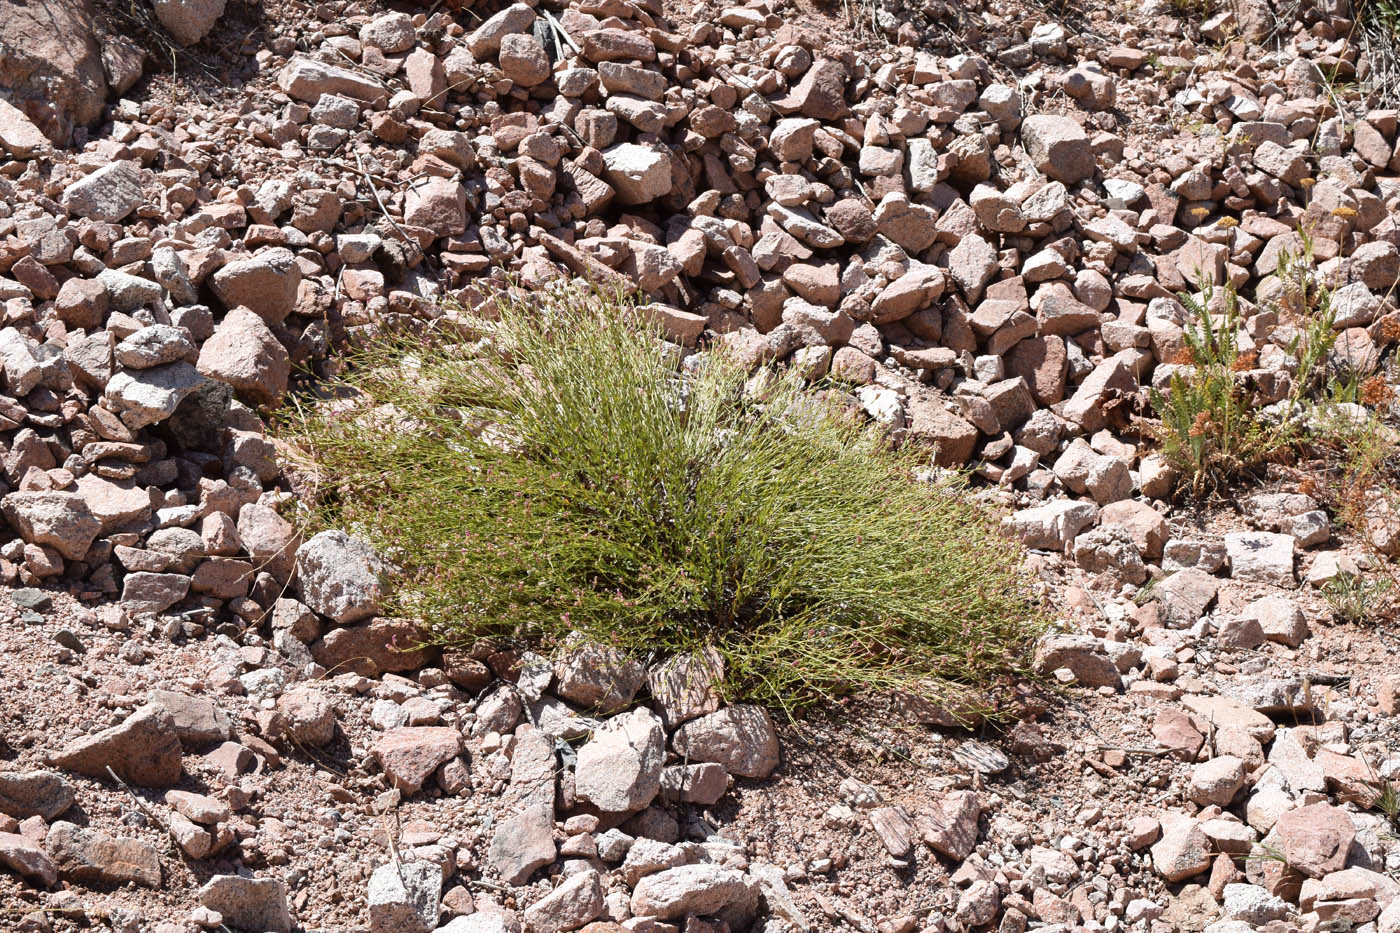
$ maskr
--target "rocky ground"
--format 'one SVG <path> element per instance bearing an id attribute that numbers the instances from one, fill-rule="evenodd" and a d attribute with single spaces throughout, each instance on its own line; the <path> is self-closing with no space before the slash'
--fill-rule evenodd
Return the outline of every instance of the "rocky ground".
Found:
<path id="1" fill-rule="evenodd" d="M 4 540 L 0 558 L 0 927 L 10 930 L 636 931 L 1212 930 L 1400 931 L 1400 849 L 1389 782 L 1400 778 L 1400 640 L 1386 602 L 1356 623 L 1337 618 L 1320 588 L 1331 579 L 1389 580 L 1400 532 L 1383 496 L 1360 535 L 1301 469 L 1279 469 L 1205 513 L 1171 505 L 1173 470 L 1136 427 L 1148 394 L 1181 371 L 1188 312 L 1173 296 L 1208 279 L 1240 289 L 1242 370 L 1264 406 L 1289 396 L 1302 324 L 1287 302 L 1306 237 L 1309 280 L 1332 287 L 1338 338 L 1330 363 L 1371 380 L 1370 406 L 1388 420 L 1400 318 L 1400 117 L 1384 105 L 1345 3 L 1033 7 L 1021 3 L 671 8 L 658 0 L 391 7 L 345 0 L 260 7 L 201 0 L 94 9 L 77 0 L 0 3 L 0 265 Z M 851 406 L 950 467 L 970 466 L 1064 627 L 1041 641 L 1034 663 L 1050 686 L 1019 691 L 1009 728 L 960 724 L 931 704 L 875 697 L 778 724 L 759 708 L 720 704 L 705 657 L 646 668 L 583 644 L 562 658 L 415 649 L 411 624 L 379 616 L 378 558 L 337 531 L 303 541 L 288 518 L 296 503 L 260 414 L 284 399 L 295 373 L 331 374 L 340 349 L 387 326 L 450 325 L 494 283 L 539 288 L 576 278 L 640 290 L 672 340 L 691 351 L 718 344 L 838 386 Z"/>

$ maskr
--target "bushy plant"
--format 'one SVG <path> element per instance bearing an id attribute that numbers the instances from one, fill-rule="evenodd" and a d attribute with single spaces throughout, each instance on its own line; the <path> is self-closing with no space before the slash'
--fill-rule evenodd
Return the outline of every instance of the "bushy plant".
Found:
<path id="1" fill-rule="evenodd" d="M 1309 441 L 1306 422 L 1316 414 L 1316 397 L 1330 393 L 1349 373 L 1328 373 L 1328 357 L 1336 341 L 1330 291 L 1317 279 L 1310 238 L 1303 233 L 1301 251 L 1281 254 L 1277 275 L 1281 289 L 1272 309 L 1297 332 L 1284 349 L 1293 361 L 1287 396 L 1270 410 L 1260 404 L 1246 374 L 1257 363 L 1257 354 L 1240 352 L 1239 335 L 1243 323 L 1237 290 L 1231 283 L 1219 286 L 1209 279 L 1199 283 L 1199 296 L 1184 293 L 1177 295 L 1190 316 L 1183 335 L 1185 372 L 1172 373 L 1166 393 L 1151 389 L 1150 400 L 1161 421 L 1154 430 L 1164 456 L 1181 477 L 1180 489 L 1195 498 L 1211 493 L 1259 468 L 1262 464 Z M 1211 311 L 1214 297 L 1219 298 L 1219 311 Z"/>
<path id="2" fill-rule="evenodd" d="M 286 412 L 281 434 L 313 465 L 317 524 L 348 528 L 371 541 L 395 566 L 390 610 L 419 620 L 445 645 L 487 638 L 552 648 L 573 631 L 646 659 L 716 647 L 726 660 L 728 694 L 784 707 L 861 688 L 906 688 L 934 677 L 955 684 L 977 684 L 1012 665 L 1040 621 L 1018 575 L 1018 554 L 952 480 L 930 479 L 928 450 L 893 449 L 881 434 L 808 391 L 792 376 L 765 370 L 756 376 L 715 350 L 680 363 L 677 351 L 637 309 L 613 298 L 568 289 L 549 296 L 500 297 L 472 343 L 450 336 L 375 342 L 354 358 L 338 391 L 342 401 Z"/>
<path id="3" fill-rule="evenodd" d="M 1386 577 L 1368 579 L 1343 573 L 1328 581 L 1322 588 L 1323 595 L 1336 620 L 1354 624 L 1370 621 L 1378 610 L 1385 604 L 1390 582 Z"/>
<path id="4" fill-rule="evenodd" d="M 1244 360 L 1240 355 L 1237 335 L 1240 324 L 1235 290 L 1228 287 L 1221 289 L 1223 308 L 1220 314 L 1211 313 L 1209 296 L 1213 286 L 1206 286 L 1201 301 L 1186 293 L 1178 296 L 1192 317 L 1184 332 L 1187 371 L 1173 373 L 1166 394 L 1152 389 L 1150 399 L 1161 420 L 1157 433 L 1165 458 L 1178 472 L 1191 495 L 1200 496 L 1263 462 L 1276 448 L 1280 436 L 1260 419 L 1254 394 L 1240 373 Z"/>

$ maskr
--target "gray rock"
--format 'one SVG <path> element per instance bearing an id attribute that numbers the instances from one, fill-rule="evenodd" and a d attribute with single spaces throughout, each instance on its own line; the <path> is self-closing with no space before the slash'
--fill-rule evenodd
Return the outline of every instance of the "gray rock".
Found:
<path id="1" fill-rule="evenodd" d="M 236 875 L 214 875 L 199 889 L 198 898 L 201 905 L 222 915 L 225 923 L 237 928 L 275 933 L 291 933 L 292 925 L 287 903 L 286 886 L 279 878 L 248 878 Z"/>
<path id="2" fill-rule="evenodd" d="M 128 312 L 160 303 L 163 297 L 163 289 L 158 282 L 138 276 L 112 269 L 105 269 L 97 275 L 97 280 L 107 290 L 109 309 L 116 311 Z"/>
<path id="3" fill-rule="evenodd" d="M 1225 545 L 1230 561 L 1232 578 L 1270 584 L 1282 587 L 1292 588 L 1296 586 L 1294 571 L 1294 556 L 1296 548 L 1296 539 L 1291 535 L 1266 532 L 1248 531 L 1225 534 Z"/>
<path id="4" fill-rule="evenodd" d="M 192 578 L 183 574 L 140 571 L 127 574 L 123 581 L 121 600 L 122 609 L 130 616 L 161 613 L 185 597 L 189 591 Z"/>
<path id="5" fill-rule="evenodd" d="M 1097 507 L 1092 503 L 1066 499 L 1059 499 L 1043 505 L 1017 511 L 1002 520 L 1001 530 L 1004 534 L 1017 538 L 1028 548 L 1050 550 L 1062 553 L 1074 540 L 1081 530 L 1093 523 L 1098 513 Z"/>
<path id="6" fill-rule="evenodd" d="M 61 203 L 71 214 L 102 222 L 115 223 L 121 221 L 144 201 L 142 189 L 139 163 L 134 161 L 116 161 L 98 169 L 68 186 L 61 195 Z"/>
<path id="7" fill-rule="evenodd" d="M 1156 586 L 1155 595 L 1161 607 L 1164 621 L 1169 628 L 1185 629 L 1195 625 L 1215 600 L 1219 587 L 1219 581 L 1201 570 L 1190 568 L 1174 573 Z"/>
<path id="8" fill-rule="evenodd" d="M 557 933 L 576 929 L 585 925 L 603 913 L 605 907 L 604 892 L 601 875 L 596 870 L 586 869 L 571 876 L 550 893 L 529 907 L 524 914 L 525 926 L 534 933 Z"/>
<path id="9" fill-rule="evenodd" d="M 302 600 L 313 610 L 339 624 L 348 624 L 370 617 L 378 611 L 383 594 L 381 577 L 385 571 L 384 564 L 369 545 L 338 530 L 329 530 L 316 534 L 298 549 L 296 559 L 299 586 Z"/>
<path id="10" fill-rule="evenodd" d="M 522 884 L 538 869 L 552 862 L 557 854 L 553 834 L 553 811 L 552 800 L 532 797 L 515 813 L 500 822 L 492 839 L 488 855 L 490 861 L 503 883 L 511 885 Z M 543 796 L 552 799 L 552 793 Z"/>
<path id="11" fill-rule="evenodd" d="M 715 915 L 734 904 L 752 896 L 755 883 L 740 871 L 711 864 L 682 865 L 646 876 L 638 881 L 633 891 L 630 904 L 633 915 L 639 917 L 655 917 L 663 920 L 676 919 L 689 915 Z"/>
<path id="12" fill-rule="evenodd" d="M 157 18 L 179 45 L 187 47 L 196 43 L 205 37 L 224 12 L 225 0 L 152 0 L 152 5 Z"/>
<path id="13" fill-rule="evenodd" d="M 650 804 L 660 790 L 660 778 L 665 756 L 665 734 L 660 720 L 650 710 L 640 708 L 611 718 L 578 750 L 575 774 L 576 792 L 579 799 L 592 804 L 605 813 L 625 813 L 640 810 Z"/>
<path id="14" fill-rule="evenodd" d="M 444 872 L 436 862 L 418 861 L 382 865 L 375 869 L 369 881 L 367 898 L 371 933 L 429 933 L 437 927 Z"/>
<path id="15" fill-rule="evenodd" d="M 157 324 L 140 329 L 116 345 L 114 353 L 116 362 L 122 366 L 133 369 L 145 369 L 194 357 L 196 350 L 194 345 L 185 329 L 166 325 Z"/>
<path id="16" fill-rule="evenodd" d="M 1254 926 L 1263 926 L 1271 921 L 1284 919 L 1289 914 L 1291 907 L 1288 902 L 1272 894 L 1265 888 L 1250 884 L 1232 883 L 1225 886 L 1223 892 L 1223 912 L 1226 917 L 1233 920 L 1244 921 Z"/>
<path id="17" fill-rule="evenodd" d="M 59 774 L 47 771 L 30 771 L 26 772 L 0 772 L 0 812 L 21 820 L 37 815 L 47 822 L 51 822 L 64 813 L 73 803 L 75 798 L 71 785 Z"/>
<path id="18" fill-rule="evenodd" d="M 170 417 L 183 400 L 207 381 L 191 364 L 182 361 L 135 372 L 125 371 L 117 374 L 108 382 L 103 394 L 108 407 L 117 413 L 128 427 L 134 430 L 160 422 Z"/>

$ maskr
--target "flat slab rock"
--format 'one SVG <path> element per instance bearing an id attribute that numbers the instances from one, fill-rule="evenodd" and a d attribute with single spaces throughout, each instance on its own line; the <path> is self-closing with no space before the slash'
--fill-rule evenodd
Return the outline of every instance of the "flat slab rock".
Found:
<path id="1" fill-rule="evenodd" d="M 179 782 L 182 771 L 182 749 L 171 714 L 156 706 L 147 705 L 132 713 L 123 723 L 71 743 L 51 759 L 53 765 L 99 779 L 110 779 L 108 767 L 123 780 L 139 786 L 168 787 Z"/>

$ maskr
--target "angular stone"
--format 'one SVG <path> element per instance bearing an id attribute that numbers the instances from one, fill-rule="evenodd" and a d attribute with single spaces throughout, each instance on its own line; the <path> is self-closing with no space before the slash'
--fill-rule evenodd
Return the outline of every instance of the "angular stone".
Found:
<path id="1" fill-rule="evenodd" d="M 456 756 L 461 750 L 461 737 L 455 728 L 432 726 L 408 726 L 389 730 L 375 743 L 372 752 L 393 785 L 405 794 L 415 794 L 438 767 Z"/>
<path id="2" fill-rule="evenodd" d="M 338 95 L 372 103 L 383 101 L 388 95 L 380 83 L 351 70 L 327 64 L 302 56 L 294 56 L 278 74 L 278 85 L 282 91 L 300 100 L 316 105 L 324 94 Z"/>
<path id="3" fill-rule="evenodd" d="M 196 44 L 206 36 L 223 14 L 226 0 L 153 0 L 152 6 L 157 18 L 180 46 L 187 47 Z"/>
<path id="4" fill-rule="evenodd" d="M 291 933 L 292 925 L 288 909 L 285 882 L 274 878 L 251 878 L 234 875 L 214 875 L 199 889 L 198 900 L 201 905 L 222 915 L 223 921 L 236 928 L 264 931 L 268 933 Z"/>
<path id="5" fill-rule="evenodd" d="M 556 933 L 578 929 L 598 917 L 605 910 L 604 889 L 601 875 L 596 870 L 586 869 L 571 876 L 552 891 L 528 908 L 524 913 L 525 927 L 537 933 Z"/>
<path id="6" fill-rule="evenodd" d="M 102 526 L 79 493 L 50 491 L 46 492 L 12 492 L 0 500 L 0 509 L 9 523 L 26 542 L 53 547 L 64 557 L 73 560 L 83 559 Z"/>
<path id="7" fill-rule="evenodd" d="M 1206 871 L 1211 865 L 1210 845 L 1197 820 L 1180 814 L 1168 813 L 1162 818 L 1162 837 L 1150 848 L 1153 864 L 1157 872 L 1170 882 L 1180 882 Z"/>
<path id="8" fill-rule="evenodd" d="M 188 595 L 191 581 L 190 577 L 184 574 L 151 572 L 133 572 L 126 575 L 123 581 L 121 604 L 123 611 L 132 616 L 161 613 Z"/>
<path id="9" fill-rule="evenodd" d="M 215 328 L 213 335 L 204 343 L 199 352 L 196 368 L 203 375 L 230 385 L 239 396 L 254 405 L 277 405 L 286 393 L 291 367 L 289 354 L 276 338 L 262 316 L 242 307 L 231 310 Z"/>
<path id="10" fill-rule="evenodd" d="M 115 361 L 126 368 L 142 369 L 173 362 L 193 356 L 196 351 L 187 331 L 182 328 L 158 324 L 142 328 L 117 344 L 115 351 Z"/>
<path id="11" fill-rule="evenodd" d="M 1357 831 L 1350 816 L 1345 810 L 1326 803 L 1315 803 L 1284 813 L 1273 826 L 1288 866 L 1310 878 L 1321 878 L 1345 868 L 1347 858 Z"/>
<path id="12" fill-rule="evenodd" d="M 319 747 L 330 743 L 334 738 L 336 721 L 333 707 L 322 691 L 307 687 L 299 687 L 284 694 L 277 700 L 277 710 L 286 722 L 287 737 L 301 744 Z"/>
<path id="13" fill-rule="evenodd" d="M 515 3 L 499 11 L 487 19 L 467 37 L 466 44 L 472 55 L 479 61 L 483 61 L 499 52 L 502 40 L 506 35 L 530 32 L 536 20 L 536 15 L 533 9 L 525 3 Z"/>
<path id="14" fill-rule="evenodd" d="M 1088 137 L 1079 123 L 1068 117 L 1048 114 L 1038 114 L 1024 118 L 1021 127 L 1021 136 L 1027 152 L 1038 170 L 1052 178 L 1067 184 L 1074 184 L 1090 177 L 1095 173 L 1094 153 Z"/>
<path id="15" fill-rule="evenodd" d="M 178 782 L 182 772 L 181 743 L 175 731 L 174 721 L 168 712 L 149 704 L 136 710 L 122 723 L 71 743 L 51 758 L 52 765 L 100 779 L 109 778 L 108 767 L 121 779 L 135 785 L 153 787 L 170 787 Z"/>
<path id="16" fill-rule="evenodd" d="M 388 672 L 416 670 L 429 664 L 435 655 L 434 649 L 423 645 L 425 634 L 410 621 L 398 619 L 376 618 L 366 623 L 333 629 L 311 646 L 311 654 L 317 663 L 334 673 L 354 672 L 366 677 L 376 677 Z"/>
<path id="17" fill-rule="evenodd" d="M 557 850 L 553 838 L 553 807 L 548 801 L 528 800 L 518 811 L 500 822 L 492 839 L 488 855 L 490 862 L 504 884 L 521 885 L 538 869 L 554 861 Z"/>
<path id="18" fill-rule="evenodd" d="M 1037 671 L 1047 673 L 1063 667 L 1073 672 L 1078 683 L 1087 687 L 1109 686 L 1115 688 L 1121 687 L 1122 681 L 1117 667 L 1110 657 L 1102 640 L 1090 636 L 1065 633 L 1046 636 L 1037 645 L 1034 663 Z"/>
<path id="19" fill-rule="evenodd" d="M 383 563 L 368 544 L 337 530 L 328 530 L 317 534 L 301 545 L 296 554 L 298 583 L 302 600 L 313 610 L 339 624 L 352 623 L 372 616 L 378 609 L 383 596 L 382 577 L 385 571 Z"/>
<path id="20" fill-rule="evenodd" d="M 74 795 L 71 785 L 59 774 L 46 771 L 27 771 L 23 772 L 0 772 L 0 812 L 21 820 L 37 816 L 50 823 L 74 804 Z"/>
<path id="21" fill-rule="evenodd" d="M 1228 807 L 1238 792 L 1245 786 L 1246 780 L 1244 761 L 1232 755 L 1222 755 L 1194 766 L 1190 777 L 1189 794 L 1192 801 L 1202 806 L 1214 805 Z"/>
<path id="22" fill-rule="evenodd" d="M 590 803 L 606 814 L 640 811 L 650 804 L 660 790 L 660 776 L 665 757 L 665 734 L 660 719 L 647 709 L 641 708 L 608 719 L 578 751 L 575 772 L 576 793 L 581 801 Z"/>
<path id="23" fill-rule="evenodd" d="M 672 729 L 691 719 L 717 711 L 720 707 L 719 684 L 723 679 L 725 668 L 723 658 L 717 650 L 709 649 L 700 653 L 675 656 L 653 667 L 646 675 L 646 681 L 653 703 L 666 728 Z"/>
<path id="24" fill-rule="evenodd" d="M 162 876 L 158 854 L 153 847 L 139 840 L 128 838 L 113 838 L 95 830 L 86 829 L 65 821 L 58 821 L 51 825 L 45 839 L 45 846 L 54 863 L 65 877 L 75 880 L 105 882 L 120 884 L 130 882 L 152 888 L 160 888 Z"/>
<path id="25" fill-rule="evenodd" d="M 553 665 L 556 683 L 554 692 L 561 698 L 584 707 L 609 712 L 623 708 L 629 704 L 645 680 L 645 670 L 642 664 L 619 650 L 571 638 Z"/>
<path id="26" fill-rule="evenodd" d="M 1156 587 L 1156 596 L 1162 610 L 1164 620 L 1170 628 L 1188 628 L 1196 624 L 1215 600 L 1219 587 L 1219 581 L 1203 571 L 1193 568 L 1177 571 Z"/>
<path id="27" fill-rule="evenodd" d="M 182 361 L 141 371 L 125 371 L 115 374 L 107 384 L 103 394 L 106 407 L 117 413 L 126 427 L 136 430 L 162 421 L 173 415 L 182 401 L 206 383 L 207 379 L 188 363 Z"/>
<path id="28" fill-rule="evenodd" d="M 633 143 L 622 143 L 603 150 L 604 171 L 603 177 L 614 188 L 621 203 L 629 205 L 645 204 L 670 193 L 672 178 L 669 153 L 655 147 Z"/>
<path id="29" fill-rule="evenodd" d="M 1296 539 L 1291 535 L 1254 531 L 1229 533 L 1225 535 L 1225 546 L 1230 559 L 1232 578 L 1265 583 L 1288 588 L 1295 588 L 1294 561 Z"/>
<path id="30" fill-rule="evenodd" d="M 139 162 L 123 160 L 112 162 L 96 170 L 65 188 L 60 198 L 62 204 L 71 214 L 98 222 L 115 223 L 122 221 L 144 201 Z"/>
<path id="31" fill-rule="evenodd" d="M 1098 514 L 1098 508 L 1092 503 L 1066 499 L 1058 499 L 1040 506 L 1020 510 L 1004 518 L 1001 525 L 1002 534 L 1018 538 L 1026 548 L 1064 552 L 1082 530 L 1092 524 Z"/>
<path id="32" fill-rule="evenodd" d="M 367 898 L 371 933 L 429 933 L 437 927 L 444 873 L 437 863 L 426 861 L 392 862 L 375 868 L 368 882 Z"/>
<path id="33" fill-rule="evenodd" d="M 272 325 L 280 323 L 296 306 L 301 279 L 301 270 L 291 250 L 279 247 L 262 250 L 252 257 L 227 263 L 217 270 L 209 281 L 215 294 L 227 309 L 246 308 Z"/>
<path id="34" fill-rule="evenodd" d="M 741 871 L 712 864 L 681 865 L 639 879 L 633 890 L 630 903 L 632 914 L 637 917 L 653 917 L 664 920 L 681 918 L 687 915 L 714 915 L 750 896 L 750 883 Z"/>
<path id="35" fill-rule="evenodd" d="M 968 856 L 976 845 L 981 807 L 976 793 L 971 791 L 951 791 L 934 799 L 929 808 L 917 818 L 916 822 L 924 842 L 947 858 L 960 862 Z"/>
<path id="36" fill-rule="evenodd" d="M 708 762 L 669 766 L 662 770 L 660 793 L 663 800 L 710 806 L 717 802 L 727 790 L 729 776 L 721 764 Z"/>
<path id="37" fill-rule="evenodd" d="M 58 868 L 40 845 L 28 837 L 17 833 L 0 832 L 0 866 L 7 868 L 29 881 L 49 888 L 58 882 Z"/>
<path id="38" fill-rule="evenodd" d="M 439 237 L 455 236 L 465 232 L 467 224 L 466 188 L 453 179 L 434 176 L 417 179 L 407 190 L 404 201 L 404 220 L 409 224 L 427 229 Z"/>
<path id="39" fill-rule="evenodd" d="M 233 724 L 228 714 L 211 699 L 164 690 L 153 690 L 149 697 L 148 706 L 162 711 L 171 717 L 173 730 L 183 748 L 188 751 L 231 739 L 234 733 Z"/>
<path id="40" fill-rule="evenodd" d="M 505 77 L 521 87 L 533 87 L 544 82 L 550 75 L 550 61 L 539 41 L 531 34 L 509 34 L 502 37 L 499 52 L 499 63 Z"/>
<path id="41" fill-rule="evenodd" d="M 25 159 L 42 154 L 51 148 L 51 142 L 23 112 L 6 101 L 0 100 L 0 149 L 7 151 L 17 159 Z"/>
<path id="42" fill-rule="evenodd" d="M 767 711 L 757 706 L 740 704 L 731 706 L 683 724 L 672 736 L 674 751 L 690 760 L 715 762 L 724 766 L 729 773 L 748 778 L 766 778 L 779 764 L 779 746 L 776 732 Z"/>

